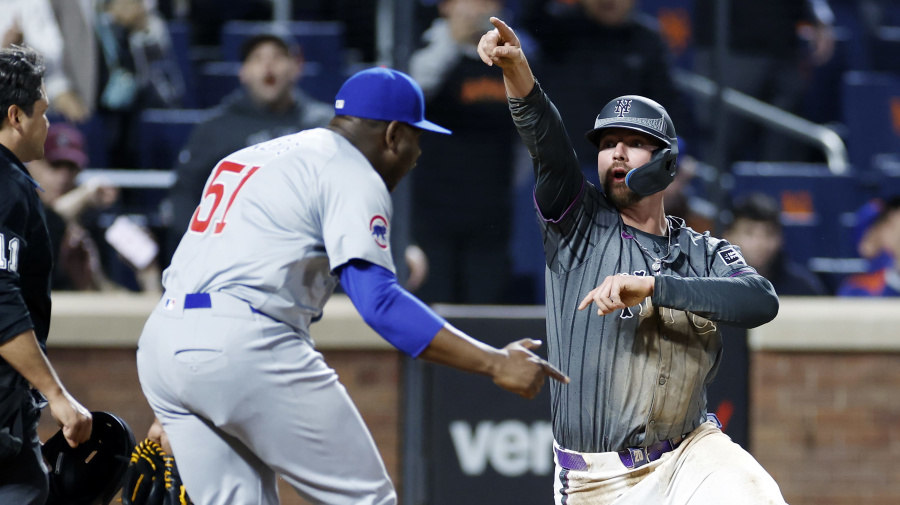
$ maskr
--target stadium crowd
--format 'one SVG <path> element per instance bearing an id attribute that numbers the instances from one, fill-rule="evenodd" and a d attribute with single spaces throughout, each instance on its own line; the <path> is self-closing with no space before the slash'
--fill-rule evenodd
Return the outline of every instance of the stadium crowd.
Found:
<path id="1" fill-rule="evenodd" d="M 611 98 L 628 93 L 646 95 L 665 105 L 679 126 L 680 178 L 667 192 L 665 209 L 701 231 L 718 229 L 743 249 L 748 260 L 759 270 L 784 281 L 785 295 L 896 296 L 897 232 L 892 224 L 900 187 L 900 69 L 895 59 L 900 3 L 889 0 L 773 0 L 730 3 L 729 24 L 716 27 L 717 2 L 710 0 L 409 0 L 415 14 L 410 61 L 389 63 L 408 70 L 424 89 L 430 111 L 454 131 L 454 136 L 430 139 L 410 184 L 412 215 L 407 256 L 413 283 L 426 301 L 460 303 L 542 303 L 543 261 L 531 210 L 530 162 L 504 114 L 506 103 L 500 72 L 479 63 L 474 47 L 493 14 L 513 21 L 562 115 L 590 181 L 596 178 L 590 144 L 580 140 L 585 110 L 596 112 Z M 302 129 L 325 125 L 332 115 L 331 102 L 339 84 L 357 69 L 389 62 L 379 61 L 376 2 L 356 0 L 294 2 L 289 24 L 272 24 L 272 1 L 151 0 L 1 0 L 6 15 L 0 22 L 3 47 L 21 44 L 41 51 L 47 64 L 46 87 L 53 124 L 45 158 L 28 166 L 51 190 L 43 198 L 53 217 L 57 267 L 54 289 L 104 289 L 159 290 L 158 281 L 202 193 L 206 177 L 220 158 L 239 148 Z M 838 132 L 847 145 L 851 166 L 846 174 L 828 170 L 822 152 L 799 138 L 733 113 L 717 115 L 715 104 L 684 85 L 686 72 L 720 79 L 729 87 Z M 167 173 L 175 184 L 132 184 L 114 174 L 137 170 Z M 720 28 L 728 33 L 724 68 L 717 70 L 716 40 Z M 715 168 L 716 141 L 725 142 L 725 163 Z"/>

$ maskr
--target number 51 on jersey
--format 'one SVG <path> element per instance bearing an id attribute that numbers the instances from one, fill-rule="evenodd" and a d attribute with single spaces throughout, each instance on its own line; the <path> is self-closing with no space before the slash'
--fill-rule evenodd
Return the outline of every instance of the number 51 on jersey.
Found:
<path id="1" fill-rule="evenodd" d="M 222 161 L 217 165 L 212 178 L 206 187 L 200 204 L 194 212 L 189 228 L 191 232 L 203 234 L 207 232 L 214 222 L 212 234 L 220 234 L 227 223 L 227 214 L 241 189 L 246 182 L 260 167 L 256 166 L 249 167 L 244 165 L 228 161 Z M 220 205 L 225 202 L 224 206 Z"/>

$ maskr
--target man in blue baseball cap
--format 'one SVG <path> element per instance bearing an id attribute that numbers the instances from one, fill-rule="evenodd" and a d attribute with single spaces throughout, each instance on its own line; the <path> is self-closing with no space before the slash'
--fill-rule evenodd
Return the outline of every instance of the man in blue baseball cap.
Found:
<path id="1" fill-rule="evenodd" d="M 391 252 L 392 190 L 417 162 L 421 131 L 451 132 L 425 119 L 422 89 L 407 75 L 385 67 L 355 73 L 335 96 L 335 116 L 326 128 L 307 130 L 252 146 L 225 157 L 212 171 L 202 198 L 163 278 L 164 295 L 145 326 L 137 354 L 138 373 L 144 393 L 165 430 L 188 493 L 195 503 L 226 505 L 278 504 L 276 476 L 280 475 L 311 503 L 392 505 L 397 497 L 372 437 L 339 379 L 313 346 L 308 327 L 322 316 L 324 306 L 339 281 L 366 323 L 398 349 L 411 356 L 487 376 L 504 389 L 531 399 L 539 392 L 546 376 L 567 382 L 567 378 L 532 352 L 541 342 L 525 338 L 499 349 L 478 341 L 454 328 L 398 284 Z"/>
<path id="2" fill-rule="evenodd" d="M 400 121 L 424 130 L 447 134 L 452 134 L 449 130 L 426 120 L 424 116 L 425 103 L 422 90 L 416 82 L 405 73 L 384 67 L 378 67 L 359 72 L 347 80 L 337 94 L 335 104 L 335 115 L 342 115 L 386 121 Z"/>
<path id="3" fill-rule="evenodd" d="M 414 167 L 420 153 L 418 137 L 423 130 L 447 134 L 452 134 L 449 130 L 426 120 L 424 116 L 425 103 L 422 91 L 418 84 L 405 73 L 384 67 L 377 67 L 358 72 L 349 78 L 337 93 L 335 101 L 335 117 L 327 128 L 343 136 L 362 152 L 392 191 L 403 177 Z"/>

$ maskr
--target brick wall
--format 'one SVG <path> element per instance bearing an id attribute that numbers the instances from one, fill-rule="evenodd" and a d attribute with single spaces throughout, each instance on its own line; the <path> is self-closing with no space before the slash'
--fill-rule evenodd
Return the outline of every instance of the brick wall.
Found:
<path id="1" fill-rule="evenodd" d="M 777 481 L 790 505 L 895 505 L 900 503 L 900 353 L 873 353 L 775 352 L 755 352 L 751 359 L 751 451 Z"/>
<path id="2" fill-rule="evenodd" d="M 133 349 L 65 348 L 51 348 L 49 352 L 52 363 L 69 391 L 90 410 L 105 410 L 119 415 L 130 425 L 138 440 L 144 438 L 153 420 L 153 414 L 142 394 L 138 380 Z M 336 370 L 370 429 L 396 487 L 401 488 L 399 390 L 401 361 L 399 353 L 378 351 L 332 351 L 322 351 L 328 364 Z M 46 409 L 39 428 L 41 439 L 45 440 L 59 429 Z M 280 481 L 282 504 L 287 505 L 305 504 L 288 485 Z"/>
<path id="3" fill-rule="evenodd" d="M 762 351 L 751 354 L 751 451 L 776 479 L 791 505 L 894 505 L 900 502 L 900 353 L 864 353 L 780 352 Z M 153 416 L 140 391 L 132 349 L 50 348 L 51 360 L 70 391 L 91 410 L 109 410 L 121 416 L 130 424 L 139 439 L 144 436 Z M 400 436 L 400 355 L 394 352 L 374 351 L 325 350 L 325 359 L 338 373 L 371 430 L 395 485 L 401 487 Z M 282 483 L 282 502 L 286 505 L 304 504 L 291 489 Z M 57 428 L 46 411 L 41 424 L 42 440 L 50 436 Z"/>

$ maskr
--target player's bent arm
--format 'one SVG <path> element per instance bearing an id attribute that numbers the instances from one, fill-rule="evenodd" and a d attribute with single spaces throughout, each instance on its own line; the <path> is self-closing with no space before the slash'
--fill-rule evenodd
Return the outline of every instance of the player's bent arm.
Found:
<path id="1" fill-rule="evenodd" d="M 413 357 L 419 356 L 446 322 L 423 303 L 400 286 L 394 274 L 385 268 L 361 259 L 354 259 L 339 267 L 341 285 L 366 323 L 396 348 Z"/>
<path id="2" fill-rule="evenodd" d="M 657 276 L 655 286 L 651 300 L 654 305 L 692 312 L 715 321 L 719 321 L 745 328 L 753 328 L 773 320 L 779 311 L 779 300 L 770 282 L 759 274 L 750 273 L 733 277 L 680 277 L 665 275 Z"/>
<path id="3" fill-rule="evenodd" d="M 0 356 L 47 398 L 52 414 L 62 425 L 65 437 L 70 445 L 74 447 L 88 439 L 91 432 L 91 416 L 88 410 L 78 403 L 66 390 L 46 356 L 40 348 L 33 330 L 30 329 L 0 343 Z"/>
<path id="4" fill-rule="evenodd" d="M 400 286 L 393 273 L 384 268 L 356 258 L 339 268 L 342 286 L 367 324 L 393 345 L 406 353 L 432 362 L 466 371 L 490 376 L 500 387 L 529 398 L 534 397 L 539 391 L 545 375 L 567 383 L 567 377 L 530 351 L 541 343 L 527 339 L 512 343 L 502 349 L 497 349 L 472 338 L 447 323 L 424 304 Z"/>

